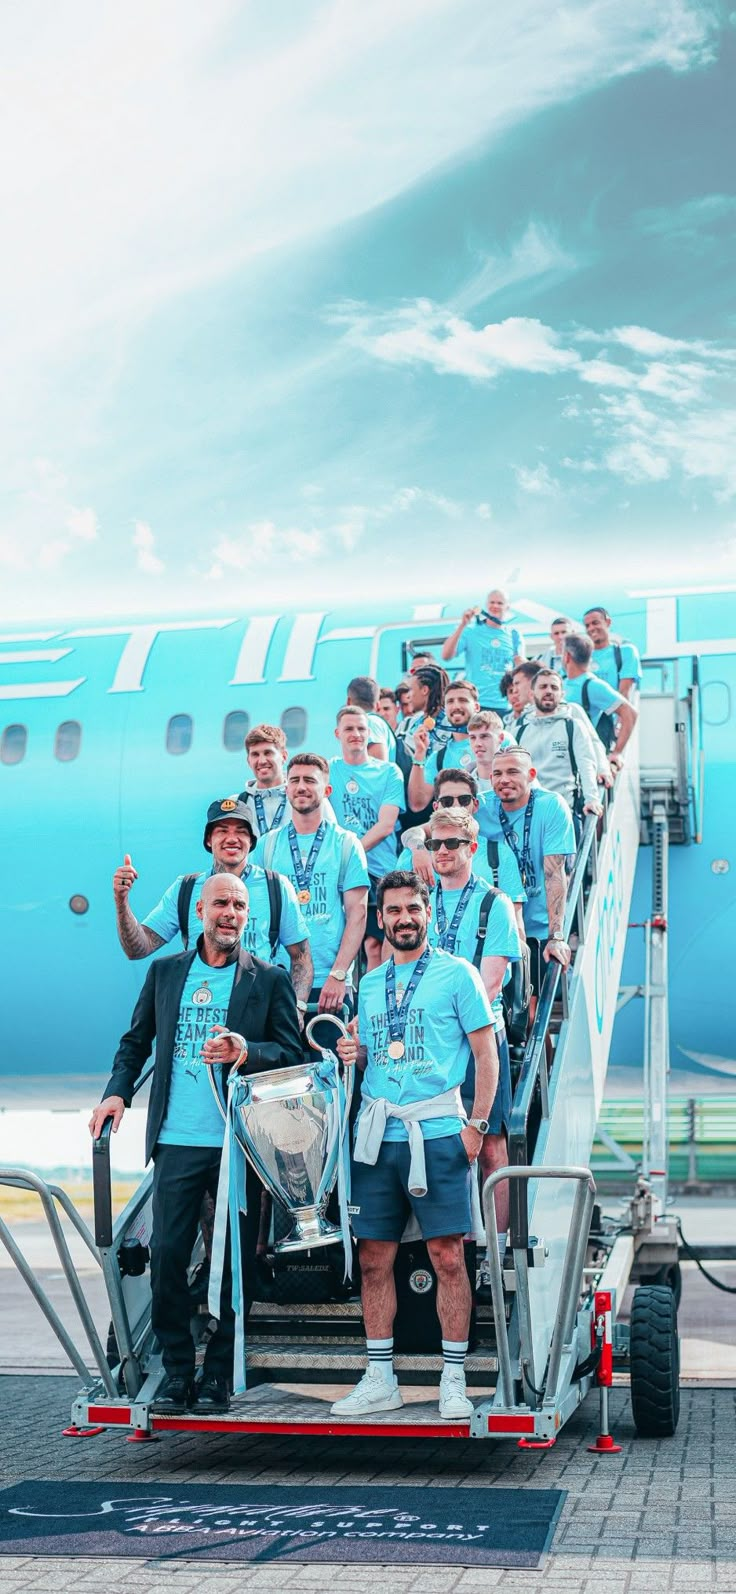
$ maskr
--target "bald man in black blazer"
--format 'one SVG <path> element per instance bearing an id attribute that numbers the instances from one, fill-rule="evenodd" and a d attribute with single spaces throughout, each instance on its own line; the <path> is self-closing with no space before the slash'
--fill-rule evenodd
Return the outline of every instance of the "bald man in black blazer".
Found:
<path id="1" fill-rule="evenodd" d="M 253 957 L 240 946 L 248 912 L 247 883 L 235 876 L 220 872 L 206 880 L 197 909 L 204 930 L 193 950 L 154 961 L 149 969 L 128 1030 L 121 1039 L 103 1100 L 93 1113 L 89 1128 L 96 1139 L 109 1116 L 116 1130 L 156 1042 L 146 1129 L 146 1157 L 154 1161 L 151 1258 L 152 1326 L 161 1346 L 166 1379 L 156 1399 L 157 1407 L 170 1412 L 188 1410 L 194 1402 L 206 1411 L 227 1409 L 234 1338 L 229 1269 L 224 1272 L 219 1328 L 207 1344 L 201 1383 L 194 1392 L 194 1346 L 190 1331 L 187 1274 L 204 1194 L 216 1195 L 222 1138 L 215 1126 L 221 1121 L 206 1091 L 193 1110 L 202 1112 L 203 1144 L 196 1144 L 196 1121 L 178 1145 L 176 1133 L 164 1133 L 176 1075 L 175 1065 L 184 1049 L 176 1043 L 191 966 L 207 965 L 212 982 L 229 989 L 225 1025 L 211 1026 L 197 1059 L 221 1072 L 221 1083 L 236 1062 L 243 1073 L 255 1073 L 301 1064 L 303 1056 L 294 989 L 285 970 Z M 248 1165 L 248 1217 L 245 1244 L 246 1271 L 253 1266 L 262 1187 Z M 197 1014 L 207 1021 L 205 1005 Z M 231 985 L 228 971 L 234 965 Z"/>

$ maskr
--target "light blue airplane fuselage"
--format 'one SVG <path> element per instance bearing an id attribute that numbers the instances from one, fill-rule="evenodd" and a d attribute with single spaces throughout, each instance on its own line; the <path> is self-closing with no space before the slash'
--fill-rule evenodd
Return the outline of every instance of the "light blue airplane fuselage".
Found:
<path id="1" fill-rule="evenodd" d="M 139 874 L 130 906 L 142 918 L 176 875 L 205 865 L 201 830 L 209 801 L 240 790 L 249 774 L 242 746 L 243 721 L 230 721 L 235 747 L 228 751 L 223 734 L 228 715 L 246 714 L 249 724 L 284 722 L 292 749 L 335 752 L 334 719 L 351 675 L 368 673 L 393 686 L 403 674 L 402 643 L 447 635 L 457 605 L 387 603 L 379 621 L 367 607 L 317 614 L 249 615 L 232 608 L 217 616 L 25 627 L 0 638 L 0 742 L 11 756 L 26 735 L 22 758 L 0 763 L 5 939 L 0 1075 L 87 1075 L 103 1082 L 120 1033 L 125 1029 L 147 965 L 127 963 L 117 941 L 111 884 L 113 870 L 129 852 Z M 699 655 L 706 764 L 703 845 L 671 848 L 670 919 L 671 1065 L 720 1070 L 725 1084 L 736 1071 L 736 975 L 736 861 L 733 855 L 733 785 L 736 772 L 736 650 L 733 593 L 725 590 L 667 596 L 605 595 L 619 631 L 651 657 Z M 545 644 L 550 618 L 570 610 L 562 587 L 543 604 L 517 597 L 513 612 L 532 652 Z M 641 1058 L 641 1019 L 634 1004 L 616 1020 L 613 1063 L 636 1064 Z M 649 851 L 640 851 L 632 917 L 641 921 L 650 907 Z M 167 731 L 175 715 L 191 719 L 191 743 L 186 752 L 167 751 Z M 623 978 L 632 983 L 642 978 L 640 937 L 632 931 Z M 57 756 L 77 733 L 58 730 L 70 722 L 82 728 L 78 755 L 68 761 Z M 181 747 L 188 726 L 183 720 L 169 741 Z M 88 910 L 77 915 L 69 905 L 74 897 L 87 899 Z"/>

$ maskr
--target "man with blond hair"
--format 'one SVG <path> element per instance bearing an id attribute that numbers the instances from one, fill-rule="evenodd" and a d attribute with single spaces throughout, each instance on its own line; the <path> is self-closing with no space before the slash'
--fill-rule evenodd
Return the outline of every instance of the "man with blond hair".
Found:
<path id="1" fill-rule="evenodd" d="M 486 1178 L 508 1162 L 508 1129 L 511 1107 L 510 1063 L 501 995 L 503 985 L 509 977 L 509 963 L 521 959 L 521 947 L 513 906 L 509 898 L 473 873 L 473 860 L 478 848 L 478 822 L 469 812 L 459 808 L 437 808 L 431 816 L 426 846 L 431 855 L 436 881 L 430 896 L 432 913 L 429 930 L 430 943 L 473 964 L 479 970 L 491 1007 L 499 1070 L 498 1083 L 479 1157 L 482 1176 Z M 499 1236 L 505 1236 L 508 1225 L 508 1187 L 505 1182 L 496 1189 L 495 1200 Z M 474 1063 L 471 1059 L 461 1093 L 466 1110 L 472 1104 L 475 1087 Z"/>

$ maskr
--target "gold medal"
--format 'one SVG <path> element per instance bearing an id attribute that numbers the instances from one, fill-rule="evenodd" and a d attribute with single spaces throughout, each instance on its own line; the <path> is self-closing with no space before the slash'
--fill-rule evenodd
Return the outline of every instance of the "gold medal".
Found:
<path id="1" fill-rule="evenodd" d="M 299 890 L 297 894 L 297 899 L 300 904 L 307 904 L 311 899 L 311 893 L 309 889 L 305 888 Z"/>
<path id="2" fill-rule="evenodd" d="M 436 722 L 435 718 L 427 714 L 422 721 L 423 728 L 430 732 L 435 728 Z"/>
<path id="3" fill-rule="evenodd" d="M 400 1039 L 390 1041 L 387 1049 L 389 1057 L 395 1060 L 401 1059 L 405 1053 L 405 1043 Z"/>

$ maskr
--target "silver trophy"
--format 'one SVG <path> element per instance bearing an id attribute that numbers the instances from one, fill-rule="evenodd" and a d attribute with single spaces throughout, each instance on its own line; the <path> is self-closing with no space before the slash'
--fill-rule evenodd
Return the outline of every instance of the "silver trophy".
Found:
<path id="1" fill-rule="evenodd" d="M 275 1244 L 275 1252 L 282 1254 L 337 1243 L 344 1237 L 341 1230 L 325 1220 L 325 1209 L 334 1188 L 346 1144 L 354 1068 L 340 1064 L 334 1055 L 317 1046 L 310 1034 L 315 1023 L 333 1022 L 344 1037 L 349 1034 L 343 1023 L 333 1015 L 321 1014 L 306 1025 L 307 1040 L 319 1054 L 312 1063 L 247 1076 L 237 1075 L 229 1083 L 236 1134 L 246 1155 L 266 1189 L 286 1208 L 294 1223 L 290 1233 Z"/>

